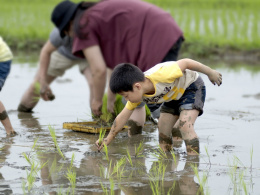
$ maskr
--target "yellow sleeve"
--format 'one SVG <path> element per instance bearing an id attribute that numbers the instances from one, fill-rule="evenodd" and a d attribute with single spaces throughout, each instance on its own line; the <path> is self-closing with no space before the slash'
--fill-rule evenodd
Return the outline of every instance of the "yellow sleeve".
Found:
<path id="1" fill-rule="evenodd" d="M 128 110 L 134 110 L 137 106 L 141 104 L 141 102 L 137 103 L 133 103 L 129 101 L 128 100 L 125 106 Z"/>
<path id="2" fill-rule="evenodd" d="M 150 75 L 149 77 L 152 77 L 155 82 L 171 83 L 175 81 L 175 79 L 176 79 L 183 76 L 183 74 L 179 66 L 176 62 L 166 62 L 160 69 Z"/>

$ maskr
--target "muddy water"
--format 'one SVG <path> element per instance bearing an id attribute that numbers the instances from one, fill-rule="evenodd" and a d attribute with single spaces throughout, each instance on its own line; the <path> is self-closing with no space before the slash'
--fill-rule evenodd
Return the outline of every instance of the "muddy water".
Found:
<path id="1" fill-rule="evenodd" d="M 203 187 L 204 193 L 215 194 L 244 194 L 245 188 L 249 194 L 260 194 L 260 160 L 259 156 L 260 150 L 259 136 L 260 124 L 260 71 L 222 66 L 216 68 L 223 73 L 223 83 L 221 87 L 213 86 L 203 75 L 207 88 L 207 95 L 204 113 L 196 122 L 195 127 L 200 140 L 201 157 L 188 157 L 185 153 L 184 143 L 175 144 L 176 163 L 170 153 L 168 159 L 158 164 L 158 159 L 153 155 L 158 147 L 158 132 L 156 126 L 148 123 L 142 135 L 128 138 L 126 130 L 120 133 L 115 141 L 108 148 L 108 156 L 111 163 L 111 169 L 104 152 L 98 153 L 94 145 L 98 135 L 75 132 L 62 128 L 63 122 L 91 120 L 89 104 L 87 83 L 76 67 L 68 71 L 64 76 L 53 83 L 51 87 L 56 97 L 55 101 L 51 102 L 40 101 L 32 114 L 18 113 L 16 109 L 23 93 L 33 79 L 37 67 L 26 64 L 13 64 L 11 72 L 1 93 L 0 98 L 7 110 L 12 123 L 18 135 L 14 137 L 6 137 L 4 129 L 0 125 L 0 194 L 23 194 L 23 185 L 27 194 L 28 190 L 33 194 L 50 194 L 71 192 L 75 189 L 75 194 L 103 194 L 102 184 L 110 193 L 111 187 L 115 194 L 152 194 L 150 181 L 159 181 L 157 189 L 159 194 L 165 194 L 170 190 L 170 194 L 196 194 L 199 190 L 199 186 Z M 113 175 L 111 170 L 120 159 L 127 156 L 127 149 L 131 154 L 132 164 L 126 160 L 124 164 L 124 172 L 119 168 Z M 57 142 L 65 158 L 58 153 L 48 128 L 49 125 L 55 129 Z M 135 148 L 143 140 L 143 157 L 134 158 Z M 67 178 L 68 170 L 76 173 L 76 187 L 74 188 Z M 31 189 L 28 181 L 32 181 L 28 176 L 31 172 L 32 165 L 26 160 L 25 155 L 36 168 Z M 190 165 L 195 164 L 198 168 L 199 180 Z M 162 172 L 161 166 L 165 168 L 164 180 L 157 177 Z M 203 176 L 208 179 L 205 184 L 201 183 Z M 72 164 L 71 162 L 72 154 L 76 155 Z M 100 167 L 105 167 L 100 173 Z"/>

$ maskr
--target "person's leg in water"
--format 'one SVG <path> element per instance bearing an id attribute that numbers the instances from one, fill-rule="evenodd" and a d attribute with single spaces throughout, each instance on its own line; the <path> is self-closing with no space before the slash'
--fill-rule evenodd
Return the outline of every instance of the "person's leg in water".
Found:
<path id="1" fill-rule="evenodd" d="M 199 113 L 199 111 L 195 110 L 183 110 L 180 114 L 180 116 L 169 114 L 171 113 L 161 113 L 160 116 L 158 125 L 159 131 L 159 144 L 161 148 L 165 151 L 169 151 L 172 150 L 173 145 L 172 130 L 173 125 L 175 127 L 174 128 L 179 130 L 181 133 L 183 139 L 184 139 L 186 146 L 187 154 L 190 155 L 195 155 L 200 152 L 199 151 L 199 142 L 197 134 L 195 133 L 194 126 L 195 121 Z"/>
<path id="2" fill-rule="evenodd" d="M 69 59 L 61 54 L 57 51 L 54 51 L 51 55 L 50 63 L 48 69 L 46 77 L 46 82 L 50 85 L 58 76 L 62 76 L 65 72 L 68 69 L 75 65 L 75 61 Z M 19 105 L 18 107 L 18 111 L 25 112 L 31 112 L 38 103 L 40 99 L 40 95 L 37 91 L 37 85 L 36 85 L 40 78 L 39 79 L 40 70 L 38 70 L 35 77 L 33 82 L 30 85 L 23 95 Z"/>
<path id="3" fill-rule="evenodd" d="M 39 81 L 39 74 L 37 73 L 35 77 L 33 82 L 31 83 L 29 87 L 25 92 L 22 97 L 22 98 L 18 107 L 18 111 L 23 112 L 32 112 L 33 108 L 37 105 L 40 99 L 40 94 L 36 92 L 37 90 L 37 84 Z M 52 76 L 47 75 L 46 77 L 46 81 L 49 85 L 50 84 L 57 78 Z"/>
<path id="4" fill-rule="evenodd" d="M 146 115 L 145 104 L 142 106 L 140 106 L 136 108 L 130 117 L 127 123 L 128 126 L 130 127 L 128 131 L 128 136 L 130 137 L 134 135 L 141 134 L 143 129 L 146 118 Z"/>
<path id="5" fill-rule="evenodd" d="M 172 150 L 173 145 L 172 132 L 172 128 L 179 118 L 179 116 L 171 114 L 172 113 L 161 112 L 158 124 L 159 134 L 159 144 L 162 150 L 163 149 L 164 151 L 168 151 Z"/>
<path id="6" fill-rule="evenodd" d="M 4 127 L 6 131 L 7 135 L 15 135 L 16 133 L 13 128 L 7 113 L 5 108 L 2 102 L 0 100 L 0 120 Z M 0 62 L 0 91 L 1 91 L 5 83 L 5 81 L 10 72 L 11 66 L 12 61 L 10 60 L 8 61 Z"/>
<path id="7" fill-rule="evenodd" d="M 165 133 L 169 138 L 170 132 L 169 128 L 171 128 L 170 125 L 174 124 L 172 134 L 177 140 L 181 136 L 184 141 L 185 141 L 187 153 L 190 155 L 199 154 L 199 140 L 197 135 L 194 129 L 194 124 L 198 116 L 202 115 L 203 111 L 204 101 L 205 103 L 206 89 L 203 81 L 200 77 L 186 89 L 182 97 L 178 100 L 173 100 L 169 102 L 166 102 L 162 105 L 161 110 L 162 117 L 158 119 L 163 121 L 159 123 L 164 125 L 159 125 L 159 132 Z M 179 116 L 179 118 L 176 123 L 167 121 L 167 116 L 164 115 L 164 113 L 167 113 Z M 168 120 L 172 120 L 170 117 Z M 179 130 L 181 133 L 179 136 Z M 167 123 L 169 124 L 162 124 Z"/>
<path id="8" fill-rule="evenodd" d="M 199 111 L 194 109 L 192 110 L 185 110 L 181 111 L 179 119 L 174 126 L 174 128 L 179 129 L 186 146 L 186 150 L 188 155 L 198 155 L 200 151 L 199 144 L 199 140 L 197 135 L 194 129 L 194 125 L 197 118 L 199 114 Z"/>
<path id="9" fill-rule="evenodd" d="M 15 135 L 16 133 L 13 128 L 7 113 L 4 106 L 2 102 L 0 100 L 0 120 L 4 127 L 6 131 L 7 135 Z"/>

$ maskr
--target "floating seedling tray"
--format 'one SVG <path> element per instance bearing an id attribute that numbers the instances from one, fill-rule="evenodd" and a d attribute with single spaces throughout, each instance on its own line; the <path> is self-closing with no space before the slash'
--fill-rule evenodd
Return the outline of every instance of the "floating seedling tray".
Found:
<path id="1" fill-rule="evenodd" d="M 64 122 L 63 124 L 63 128 L 65 129 L 69 129 L 75 131 L 90 133 L 94 133 L 95 134 L 99 133 L 101 129 L 103 130 L 110 131 L 111 127 L 106 125 L 103 125 L 96 121 L 91 121 L 87 122 Z M 128 126 L 124 126 L 124 129 L 128 128 Z"/>

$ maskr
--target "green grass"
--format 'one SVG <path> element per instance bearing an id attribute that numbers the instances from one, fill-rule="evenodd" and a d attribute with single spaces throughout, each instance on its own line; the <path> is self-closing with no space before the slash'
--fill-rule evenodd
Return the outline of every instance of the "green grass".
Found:
<path id="1" fill-rule="evenodd" d="M 201 0 L 197 1 L 189 0 L 145 0 L 154 4 L 169 12 L 174 18 L 183 31 L 185 36 L 185 42 L 183 52 L 184 57 L 188 53 L 195 53 L 202 56 L 206 56 L 208 52 L 212 53 L 217 52 L 219 48 L 223 48 L 237 50 L 259 50 L 260 46 L 260 14 L 259 9 L 260 5 L 260 1 L 256 0 Z M 8 1 L 4 0 L 0 0 L 1 7 L 0 14 L 0 33 L 11 47 L 19 51 L 25 51 L 28 49 L 39 52 L 40 48 L 48 38 L 51 30 L 54 26 L 50 20 L 50 16 L 53 9 L 60 0 L 47 0 L 43 1 L 37 0 L 32 1 L 26 0 L 14 0 Z M 73 1 L 78 2 L 78 0 Z"/>

